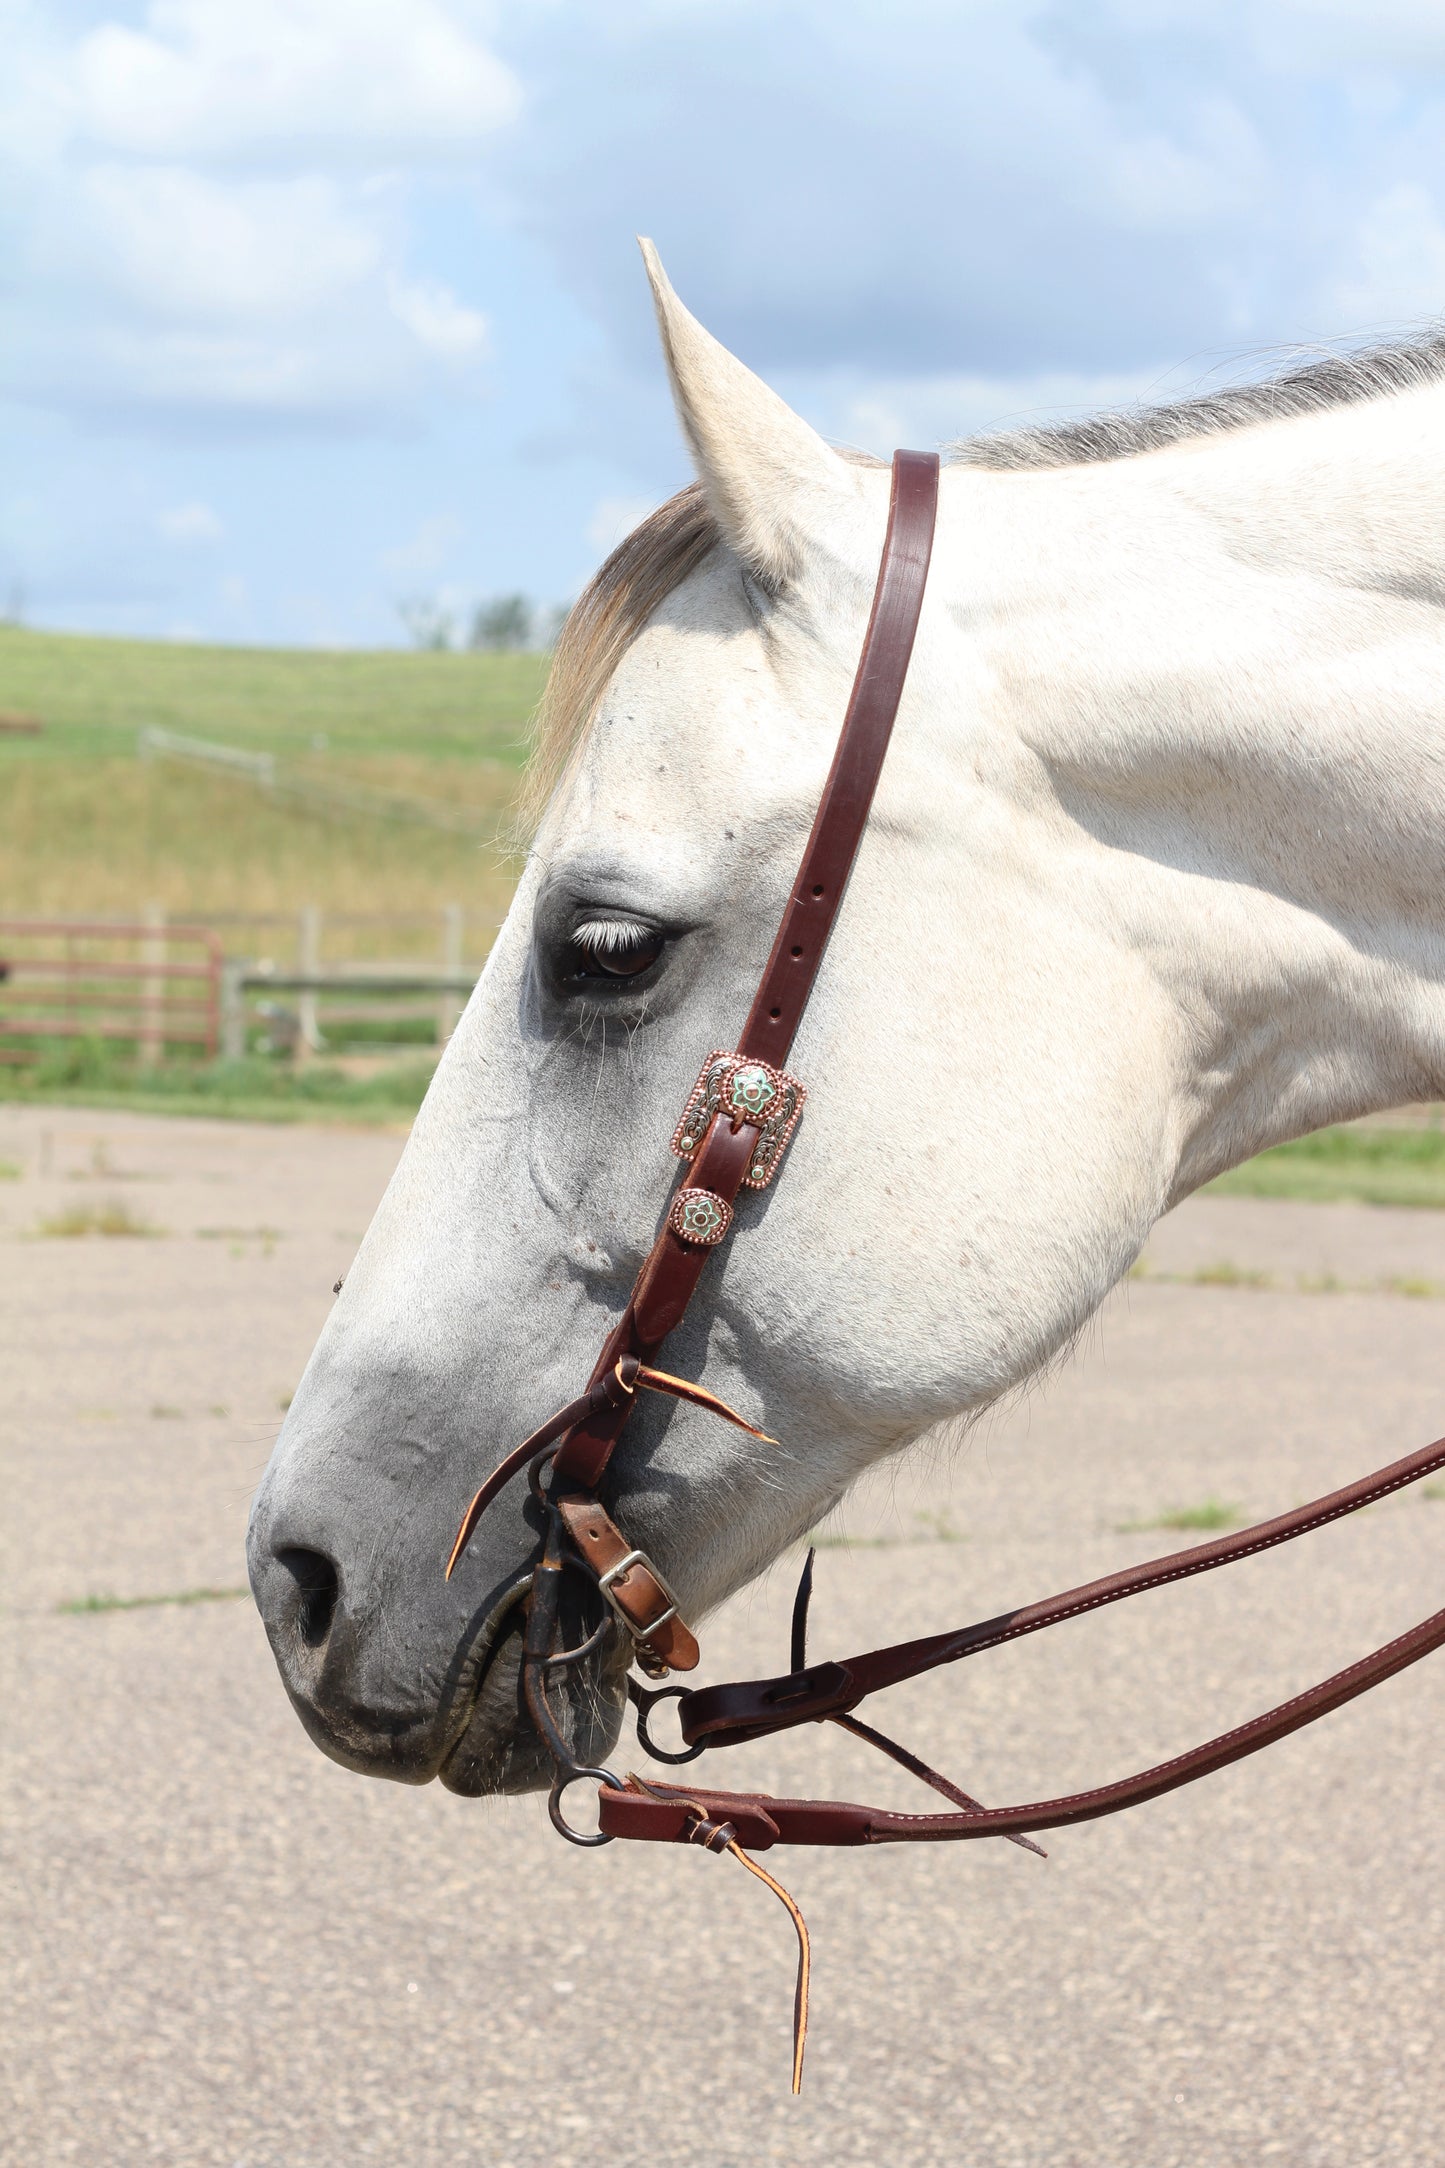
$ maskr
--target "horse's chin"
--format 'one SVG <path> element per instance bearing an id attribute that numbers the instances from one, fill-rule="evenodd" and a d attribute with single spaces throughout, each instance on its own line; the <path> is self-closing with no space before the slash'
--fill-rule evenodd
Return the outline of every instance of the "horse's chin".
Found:
<path id="1" fill-rule="evenodd" d="M 521 1793 L 549 1789 L 554 1771 L 551 1759 L 525 1707 L 521 1686 L 524 1617 L 520 1606 L 509 1613 L 491 1644 L 465 1726 L 444 1760 L 438 1775 L 444 1788 L 466 1797 Z M 597 1654 L 565 1672 L 551 1674 L 549 1697 L 577 1761 L 591 1767 L 603 1761 L 619 1737 L 625 1705 L 626 1652 L 615 1649 L 608 1640 Z"/>

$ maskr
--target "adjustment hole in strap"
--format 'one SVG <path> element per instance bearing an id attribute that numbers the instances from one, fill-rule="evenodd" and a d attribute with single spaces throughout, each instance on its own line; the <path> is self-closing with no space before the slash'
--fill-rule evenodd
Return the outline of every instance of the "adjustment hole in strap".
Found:
<path id="1" fill-rule="evenodd" d="M 801 944 L 794 944 L 791 949 L 791 954 L 795 959 L 800 958 L 803 954 L 803 948 Z"/>
<path id="2" fill-rule="evenodd" d="M 812 889 L 812 894 L 814 898 L 820 898 L 824 895 L 825 891 L 823 884 L 815 884 Z"/>
<path id="3" fill-rule="evenodd" d="M 775 1006 L 770 1009 L 770 1016 L 773 1020 L 777 1020 L 781 1014 L 781 1007 Z"/>

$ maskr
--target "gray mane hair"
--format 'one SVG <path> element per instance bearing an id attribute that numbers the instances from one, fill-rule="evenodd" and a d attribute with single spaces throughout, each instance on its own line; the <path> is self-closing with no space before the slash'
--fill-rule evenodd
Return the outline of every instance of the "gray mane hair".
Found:
<path id="1" fill-rule="evenodd" d="M 1313 359 L 1268 378 L 1156 406 L 1137 406 L 1064 421 L 989 433 L 951 445 L 946 455 L 950 463 L 1000 471 L 1056 468 L 1135 457 L 1191 439 L 1230 432 L 1257 424 L 1331 409 L 1422 386 L 1445 376 L 1445 330 L 1442 326 L 1417 339 L 1350 351 L 1325 351 Z"/>

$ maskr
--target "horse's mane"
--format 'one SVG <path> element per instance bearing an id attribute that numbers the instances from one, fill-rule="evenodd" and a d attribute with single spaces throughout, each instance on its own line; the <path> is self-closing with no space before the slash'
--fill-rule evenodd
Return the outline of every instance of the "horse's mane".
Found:
<path id="1" fill-rule="evenodd" d="M 1331 409 L 1422 386 L 1445 376 L 1445 328 L 1436 328 L 1420 339 L 1353 350 L 1329 349 L 1269 377 L 1154 406 L 1136 405 L 1077 419 L 990 433 L 950 446 L 949 463 L 1006 471 L 1061 467 L 1134 457 L 1199 437 L 1227 433 L 1258 424 Z"/>
<path id="2" fill-rule="evenodd" d="M 1421 339 L 1350 351 L 1330 350 L 1261 380 L 1155 406 L 1137 405 L 1073 420 L 987 434 L 948 447 L 948 463 L 1001 471 L 1055 468 L 1135 457 L 1191 439 L 1236 431 L 1256 424 L 1330 409 L 1421 386 L 1445 376 L 1445 329 L 1435 329 Z M 532 749 L 519 806 L 519 824 L 529 832 L 584 742 L 599 699 L 629 645 L 668 596 L 703 562 L 722 539 L 699 484 L 693 483 L 648 515 L 607 558 L 574 605 L 562 632 L 533 726 Z"/>

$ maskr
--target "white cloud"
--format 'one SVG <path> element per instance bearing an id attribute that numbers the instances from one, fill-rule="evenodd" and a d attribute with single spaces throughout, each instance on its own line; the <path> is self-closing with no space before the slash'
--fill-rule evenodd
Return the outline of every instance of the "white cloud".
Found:
<path id="1" fill-rule="evenodd" d="M 449 288 L 435 280 L 406 281 L 396 276 L 389 281 L 389 303 L 399 322 L 415 337 L 419 344 L 432 353 L 449 361 L 484 357 L 488 350 L 488 327 L 485 315 L 461 302 Z"/>
<path id="2" fill-rule="evenodd" d="M 1296 73 L 1322 75 L 1345 64 L 1382 72 L 1394 67 L 1420 67 L 1445 63 L 1445 16 L 1436 0 L 1263 0 L 1245 10 L 1237 29 L 1247 44 L 1271 65 Z"/>
<path id="3" fill-rule="evenodd" d="M 271 162 L 291 149 L 422 158 L 474 150 L 480 138 L 516 116 L 521 99 L 514 74 L 470 33 L 460 13 L 430 0 L 151 0 L 144 30 L 105 22 L 81 41 L 73 57 L 73 84 L 81 132 L 108 146 L 140 156 L 218 161 L 239 156 Z"/>
<path id="4" fill-rule="evenodd" d="M 140 29 L 114 19 L 68 35 L 21 0 L 0 0 L 7 63 L 0 87 L 0 247 L 20 272 L 0 294 L 0 392 L 59 410 L 226 420 L 395 425 L 440 392 L 476 384 L 488 350 L 487 319 L 471 300 L 415 260 L 414 209 L 423 167 L 469 159 L 520 109 L 516 78 L 477 35 L 466 8 L 434 0 L 151 0 Z"/>
<path id="5" fill-rule="evenodd" d="M 384 237 L 349 206 L 334 181 L 310 176 L 284 181 L 227 182 L 178 167 L 134 167 L 108 163 L 91 168 L 72 203 L 92 277 L 146 312 L 198 326 L 226 322 L 252 326 L 321 312 L 374 276 L 384 255 Z"/>
<path id="6" fill-rule="evenodd" d="M 434 577 L 448 563 L 464 534 L 462 523 L 451 513 L 440 513 L 427 518 L 401 543 L 382 552 L 379 559 L 381 567 L 391 578 L 409 581 L 424 581 Z"/>
<path id="7" fill-rule="evenodd" d="M 1160 371 L 1089 373 L 1060 371 L 1038 372 L 1011 377 L 989 377 L 965 373 L 875 381 L 862 391 L 827 386 L 809 402 L 813 418 L 833 440 L 886 457 L 900 444 L 926 448 L 974 435 L 1084 415 L 1106 408 L 1169 396 Z"/>
<path id="8" fill-rule="evenodd" d="M 683 296 L 726 341 L 766 372 L 851 368 L 890 380 L 960 370 L 997 380 L 1047 370 L 1125 373 L 1232 339 L 1259 345 L 1327 332 L 1341 262 L 1362 207 L 1409 183 L 1445 202 L 1445 13 L 1436 0 L 1224 0 L 1209 9 L 1180 0 L 1099 0 L 1091 7 L 1022 8 L 1007 0 L 797 0 L 731 0 L 727 7 L 636 0 L 603 11 L 572 4 L 508 16 L 502 48 L 527 81 L 530 114 L 545 115 L 566 153 L 537 159 L 523 130 L 497 149 L 511 163 L 529 226 L 640 374 L 653 360 L 624 234 L 653 231 Z M 1432 274 L 1398 255 L 1396 283 L 1379 249 L 1381 320 L 1414 315 Z M 1315 33 L 1338 35 L 1333 62 L 1320 66 Z M 1377 18 L 1384 43 L 1369 57 Z"/>
<path id="9" fill-rule="evenodd" d="M 162 537 L 168 541 L 182 545 L 207 544 L 220 540 L 224 533 L 224 524 L 213 508 L 198 499 L 163 510 L 158 516 L 156 524 Z"/>

